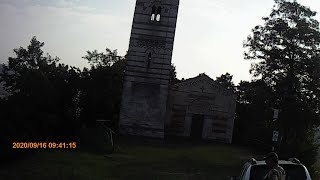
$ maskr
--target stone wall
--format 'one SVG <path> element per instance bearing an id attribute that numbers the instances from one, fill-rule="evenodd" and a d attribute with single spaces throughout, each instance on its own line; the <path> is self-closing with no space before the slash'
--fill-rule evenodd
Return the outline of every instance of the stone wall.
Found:
<path id="1" fill-rule="evenodd" d="M 134 16 L 126 65 L 123 88 L 122 101 L 120 115 L 120 132 L 123 134 L 137 135 L 153 137 L 164 137 L 164 123 L 166 116 L 167 103 L 169 80 L 171 66 L 171 62 L 175 31 L 177 19 L 179 0 L 137 0 Z M 153 6 L 161 7 L 161 17 L 160 21 L 151 21 L 151 11 Z"/>
<path id="2" fill-rule="evenodd" d="M 223 142 L 230 143 L 232 142 L 233 129 L 235 113 L 236 97 L 233 92 L 231 92 L 225 89 L 204 74 L 189 81 L 178 84 L 171 89 L 169 99 L 169 107 L 168 118 L 166 125 L 169 135 L 183 136 L 187 137 L 190 136 L 192 120 L 194 115 L 203 115 L 203 122 L 202 139 L 210 139 Z"/>

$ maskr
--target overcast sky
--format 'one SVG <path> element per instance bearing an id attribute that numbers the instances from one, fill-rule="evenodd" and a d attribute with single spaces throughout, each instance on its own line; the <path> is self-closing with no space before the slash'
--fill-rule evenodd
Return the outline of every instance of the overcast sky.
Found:
<path id="1" fill-rule="evenodd" d="M 118 49 L 120 55 L 124 55 L 128 48 L 135 3 L 135 0 L 0 0 L 0 63 L 7 62 L 8 57 L 13 55 L 13 49 L 21 46 L 26 47 L 34 35 L 38 40 L 45 42 L 44 51 L 61 58 L 61 62 L 70 65 L 80 67 L 88 66 L 87 62 L 81 58 L 87 51 L 96 49 L 103 52 L 106 47 L 113 49 Z M 180 4 L 172 62 L 177 66 L 178 78 L 190 78 L 204 72 L 213 78 L 227 72 L 232 74 L 236 83 L 242 80 L 250 80 L 251 76 L 249 73 L 250 63 L 243 58 L 243 42 L 250 33 L 254 26 L 262 23 L 261 18 L 270 14 L 274 1 L 270 0 L 180 0 Z M 302 4 L 308 6 L 315 11 L 320 10 L 320 0 L 298 0 Z M 320 22 L 320 15 L 316 17 Z"/>

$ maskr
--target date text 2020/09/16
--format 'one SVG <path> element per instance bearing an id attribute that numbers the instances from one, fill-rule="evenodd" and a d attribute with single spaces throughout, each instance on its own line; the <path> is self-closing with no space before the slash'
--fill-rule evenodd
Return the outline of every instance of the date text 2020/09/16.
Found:
<path id="1" fill-rule="evenodd" d="M 77 142 L 12 142 L 12 149 L 76 149 L 77 147 Z"/>

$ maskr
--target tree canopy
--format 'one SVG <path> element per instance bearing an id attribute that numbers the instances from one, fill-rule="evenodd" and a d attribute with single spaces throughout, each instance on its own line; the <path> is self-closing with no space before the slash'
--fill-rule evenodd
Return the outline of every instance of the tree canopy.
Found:
<path id="1" fill-rule="evenodd" d="M 296 1 L 279 0 L 275 0 L 275 4 L 269 16 L 263 18 L 264 24 L 255 26 L 252 30 L 252 34 L 249 35 L 244 43 L 245 53 L 244 52 L 245 59 L 252 61 L 250 72 L 255 78 L 259 79 L 269 88 L 264 88 L 270 97 L 266 98 L 255 96 L 264 100 L 259 103 L 268 103 L 269 110 L 271 108 L 280 109 L 279 119 L 277 123 L 283 139 L 283 146 L 288 147 L 295 148 L 297 153 L 307 152 L 313 142 L 312 129 L 320 124 L 319 112 L 320 98 L 320 45 L 320 36 L 319 23 L 315 18 L 316 13 L 309 8 L 300 4 Z M 248 91 L 243 94 L 249 97 Z M 244 101 L 250 102 L 250 98 Z M 272 115 L 268 117 L 272 119 Z"/>
<path id="2" fill-rule="evenodd" d="M 75 105 L 73 100 L 79 89 L 80 69 L 59 63 L 59 57 L 52 58 L 49 54 L 45 55 L 41 48 L 44 46 L 44 43 L 37 40 L 36 37 L 32 37 L 30 44 L 26 49 L 22 47 L 14 49 L 15 57 L 9 57 L 7 65 L 4 65 L 3 71 L 0 75 L 0 81 L 4 83 L 5 89 L 10 95 L 3 105 L 4 112 L 2 115 L 3 118 L 1 122 L 3 125 L 4 131 L 19 138 L 31 136 L 41 138 L 52 136 L 60 137 L 64 136 L 75 137 L 77 127 L 79 123 L 74 121 L 75 109 Z"/>
<path id="3" fill-rule="evenodd" d="M 106 47 L 106 52 L 99 52 L 96 50 L 91 51 L 87 51 L 87 54 L 82 59 L 87 60 L 91 67 L 90 69 L 85 68 L 82 73 L 82 82 L 81 86 L 82 94 L 80 102 L 82 110 L 82 121 L 89 125 L 93 125 L 97 119 L 104 119 L 113 120 L 113 126 L 116 127 L 117 122 L 117 118 L 120 108 L 122 90 L 123 76 L 124 69 L 126 56 L 118 56 L 117 50 L 111 50 Z"/>
<path id="4" fill-rule="evenodd" d="M 291 2 L 282 0 L 276 0 L 275 5 L 269 17 L 263 18 L 265 24 L 256 26 L 252 31 L 252 35 L 248 36 L 247 41 L 243 44 L 246 49 L 245 54 L 245 58 L 251 60 L 256 60 L 252 64 L 251 71 L 254 76 L 259 77 L 273 90 L 274 99 L 273 106 L 280 106 L 282 110 L 282 120 L 287 125 L 296 126 L 293 128 L 300 128 L 302 123 L 306 125 L 305 129 L 310 128 L 310 125 L 319 124 L 319 117 L 318 119 L 320 96 L 319 72 L 320 62 L 320 39 L 319 22 L 314 19 L 316 12 L 312 11 L 308 8 L 300 4 L 295 1 Z M 297 114 L 304 114 L 303 116 L 310 114 L 307 119 L 302 117 L 298 118 Z M 299 107 L 294 116 L 291 112 L 296 107 Z"/>
<path id="5" fill-rule="evenodd" d="M 216 77 L 216 80 L 214 80 L 229 90 L 234 90 L 235 85 L 234 84 L 232 80 L 233 76 L 227 72 L 227 73 L 220 75 L 222 76 Z"/>

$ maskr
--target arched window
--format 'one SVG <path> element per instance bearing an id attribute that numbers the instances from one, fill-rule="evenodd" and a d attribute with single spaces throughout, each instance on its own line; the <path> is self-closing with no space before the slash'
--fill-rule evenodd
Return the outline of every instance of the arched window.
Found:
<path id="1" fill-rule="evenodd" d="M 152 56 L 151 52 L 149 52 L 147 62 L 147 68 L 149 69 L 152 58 Z"/>
<path id="2" fill-rule="evenodd" d="M 159 23 L 161 16 L 161 8 L 160 5 L 157 9 L 156 21 L 158 21 Z"/>
<path id="3" fill-rule="evenodd" d="M 151 21 L 155 21 L 156 15 L 156 8 L 154 5 L 152 8 L 151 17 Z"/>

